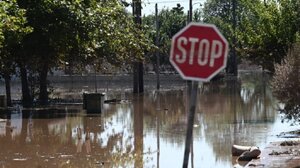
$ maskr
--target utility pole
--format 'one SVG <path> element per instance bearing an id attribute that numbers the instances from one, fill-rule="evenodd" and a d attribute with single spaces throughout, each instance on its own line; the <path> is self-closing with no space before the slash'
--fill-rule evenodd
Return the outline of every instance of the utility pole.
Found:
<path id="1" fill-rule="evenodd" d="M 237 76 L 238 71 L 237 68 L 237 64 L 236 47 L 236 29 L 237 25 L 236 12 L 237 4 L 237 0 L 232 0 L 232 4 L 233 6 L 232 10 L 233 20 L 233 45 L 232 49 L 233 47 L 232 56 L 232 71 L 231 73 L 235 76 Z"/>
<path id="2" fill-rule="evenodd" d="M 97 67 L 95 63 L 94 65 L 94 69 L 95 73 L 94 71 L 95 75 L 94 73 L 95 77 L 94 75 L 95 79 L 95 93 L 97 93 Z"/>
<path id="3" fill-rule="evenodd" d="M 189 22 L 192 22 L 193 18 L 192 19 L 193 13 L 193 7 L 192 0 L 189 0 Z"/>
<path id="4" fill-rule="evenodd" d="M 188 25 L 190 21 L 189 16 L 190 16 L 189 13 L 190 13 L 188 9 L 187 14 L 187 20 L 186 25 Z"/>
<path id="5" fill-rule="evenodd" d="M 159 49 L 159 23 L 158 12 L 158 7 L 156 2 L 155 7 L 155 12 L 156 28 L 156 45 Z M 158 48 L 156 51 L 156 60 L 157 58 L 156 66 L 157 82 L 157 90 L 161 89 L 160 88 L 160 79 L 159 75 L 160 71 L 160 65 L 159 54 L 159 50 Z"/>
<path id="6" fill-rule="evenodd" d="M 144 63 L 139 60 L 133 63 L 133 93 L 143 93 L 144 89 L 144 85 L 143 72 L 144 71 L 143 64 Z M 140 28 L 142 22 L 141 15 L 141 0 L 132 0 L 132 4 L 134 19 L 134 21 L 139 28 Z"/>

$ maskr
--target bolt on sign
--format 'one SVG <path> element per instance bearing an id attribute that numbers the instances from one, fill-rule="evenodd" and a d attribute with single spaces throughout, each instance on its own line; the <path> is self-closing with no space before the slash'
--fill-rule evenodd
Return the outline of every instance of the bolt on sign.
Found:
<path id="1" fill-rule="evenodd" d="M 173 36 L 172 41 L 170 55 L 170 62 L 180 74 L 182 78 L 188 80 L 203 81 L 207 82 L 226 67 L 228 50 L 228 42 L 218 30 L 215 25 L 209 24 L 194 23 L 190 23 L 183 29 Z"/>

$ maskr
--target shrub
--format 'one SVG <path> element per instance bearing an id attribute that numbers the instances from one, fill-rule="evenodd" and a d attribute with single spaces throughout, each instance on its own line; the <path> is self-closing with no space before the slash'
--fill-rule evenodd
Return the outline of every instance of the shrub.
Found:
<path id="1" fill-rule="evenodd" d="M 300 121 L 300 74 L 299 76 L 300 70 L 300 44 L 296 45 L 294 45 L 294 47 L 289 51 L 287 56 L 282 60 L 281 64 L 275 64 L 275 73 L 273 77 L 273 79 L 271 83 L 273 90 L 274 95 L 283 103 L 285 104 L 285 105 L 284 109 L 280 109 L 281 112 L 285 114 L 285 116 L 283 120 L 287 119 L 288 120 L 292 120 L 299 123 Z"/>
<path id="2" fill-rule="evenodd" d="M 286 106 L 290 106 L 289 109 L 293 106 L 298 107 L 296 106 L 300 104 L 300 53 L 300 44 L 296 44 L 291 50 L 290 49 L 287 55 L 280 64 L 275 64 L 275 73 L 273 77 L 273 79 L 271 83 L 273 90 L 273 92 L 275 95 L 281 102 L 286 104 Z"/>

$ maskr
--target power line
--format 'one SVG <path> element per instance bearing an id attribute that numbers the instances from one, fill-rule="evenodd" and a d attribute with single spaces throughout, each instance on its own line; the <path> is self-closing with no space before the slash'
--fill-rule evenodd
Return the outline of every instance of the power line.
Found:
<path id="1" fill-rule="evenodd" d="M 164 1 L 160 1 L 152 2 L 146 1 L 148 2 L 143 1 L 143 3 L 150 4 L 159 3 L 157 4 L 166 3 L 174 3 L 187 2 L 186 0 L 168 0 Z M 204 0 L 194 0 L 194 2 L 201 2 Z"/>

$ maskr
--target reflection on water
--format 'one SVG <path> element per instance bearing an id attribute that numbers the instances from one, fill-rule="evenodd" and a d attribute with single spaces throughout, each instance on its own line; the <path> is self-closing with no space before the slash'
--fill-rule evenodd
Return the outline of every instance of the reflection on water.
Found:
<path id="1" fill-rule="evenodd" d="M 127 100 L 119 104 L 104 104 L 102 114 L 87 114 L 81 110 L 81 106 L 65 106 L 50 110 L 1 112 L 0 129 L 0 167 L 81 167 L 134 167 L 139 168 L 158 167 L 165 168 L 182 166 L 187 115 L 185 108 L 186 90 L 178 89 L 179 90 L 150 91 L 142 95 L 133 95 L 129 93 L 119 93 L 121 97 Z M 235 163 L 235 158 L 231 157 L 231 144 L 250 145 L 256 145 L 262 148 L 271 140 L 276 140 L 276 134 L 288 127 L 281 123 L 276 110 L 276 101 L 273 97 L 269 88 L 267 76 L 260 74 L 242 74 L 239 82 L 227 81 L 220 83 L 200 85 L 194 128 L 194 139 L 192 147 L 192 154 L 190 167 L 210 167 L 231 168 Z"/>

